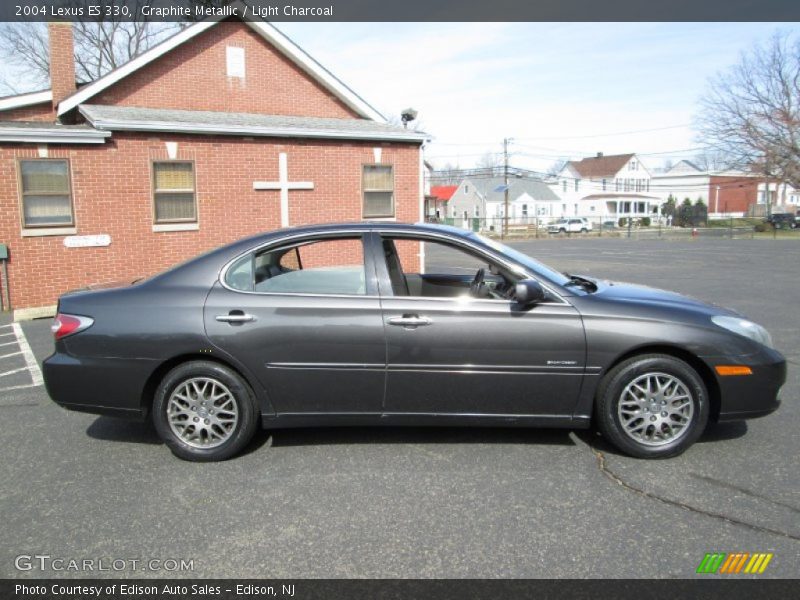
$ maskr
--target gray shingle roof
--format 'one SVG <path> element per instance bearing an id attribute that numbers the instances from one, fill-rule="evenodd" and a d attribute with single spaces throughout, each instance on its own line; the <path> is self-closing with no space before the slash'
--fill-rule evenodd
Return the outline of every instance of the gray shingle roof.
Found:
<path id="1" fill-rule="evenodd" d="M 364 119 L 344 119 L 204 111 L 175 110 L 83 104 L 78 108 L 86 119 L 99 129 L 119 130 L 180 132 L 206 134 L 293 137 L 305 137 L 413 141 L 421 142 L 428 138 L 426 133 Z"/>
<path id="2" fill-rule="evenodd" d="M 540 201 L 558 201 L 559 197 L 541 180 L 533 178 L 511 176 L 509 179 L 509 200 L 513 201 L 525 192 L 535 200 Z M 495 202 L 504 200 L 504 192 L 493 191 L 504 184 L 504 177 L 491 177 L 470 179 L 487 201 Z"/>

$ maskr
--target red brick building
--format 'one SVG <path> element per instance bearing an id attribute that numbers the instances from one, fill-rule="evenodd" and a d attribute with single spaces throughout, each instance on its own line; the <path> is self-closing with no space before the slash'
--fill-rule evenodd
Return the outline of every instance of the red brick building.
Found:
<path id="1" fill-rule="evenodd" d="M 383 219 L 412 222 L 421 220 L 423 211 L 422 150 L 425 134 L 389 125 L 375 109 L 266 21 L 212 20 L 198 22 L 107 75 L 76 90 L 71 25 L 50 24 L 52 86 L 50 90 L 0 99 L 0 242 L 10 246 L 9 281 L 2 283 L 19 318 L 51 312 L 60 293 L 89 284 L 133 279 L 154 273 L 200 252 L 256 232 L 309 223 Z"/>

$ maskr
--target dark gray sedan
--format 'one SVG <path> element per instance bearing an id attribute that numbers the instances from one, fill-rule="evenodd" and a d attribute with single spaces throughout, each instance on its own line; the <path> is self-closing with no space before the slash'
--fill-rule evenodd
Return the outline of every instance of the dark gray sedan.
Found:
<path id="1" fill-rule="evenodd" d="M 674 457 L 698 439 L 708 422 L 761 417 L 779 408 L 778 392 L 786 377 L 786 363 L 763 328 L 734 312 L 670 292 L 559 273 L 525 255 L 479 235 L 441 226 L 375 223 L 299 227 L 251 237 L 213 251 L 149 279 L 126 285 L 72 292 L 61 297 L 54 325 L 55 351 L 43 364 L 48 394 L 64 408 L 123 417 L 150 418 L 175 455 L 190 460 L 221 460 L 235 455 L 248 443 L 259 425 L 270 428 L 327 425 L 472 425 L 589 428 L 592 424 L 621 451 L 637 457 Z"/>

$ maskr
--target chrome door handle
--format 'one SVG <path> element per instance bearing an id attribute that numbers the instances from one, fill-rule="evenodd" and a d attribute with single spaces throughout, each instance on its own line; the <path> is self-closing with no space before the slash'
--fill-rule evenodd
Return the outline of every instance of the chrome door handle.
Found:
<path id="1" fill-rule="evenodd" d="M 230 314 L 226 315 L 218 315 L 214 318 L 220 322 L 236 323 L 240 323 L 249 322 L 256 320 L 255 316 L 248 314 Z"/>
<path id="2" fill-rule="evenodd" d="M 387 322 L 391 325 L 407 327 L 413 327 L 430 325 L 432 322 L 429 318 L 409 315 L 407 316 L 389 318 Z"/>

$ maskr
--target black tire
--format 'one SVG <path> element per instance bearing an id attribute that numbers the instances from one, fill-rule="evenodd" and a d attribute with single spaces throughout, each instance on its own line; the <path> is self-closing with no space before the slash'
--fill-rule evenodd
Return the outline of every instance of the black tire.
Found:
<path id="1" fill-rule="evenodd" d="M 580 233 L 585 234 L 587 233 L 587 229 L 586 228 L 582 228 L 580 231 Z"/>
<path id="2" fill-rule="evenodd" d="M 226 366 L 210 361 L 192 361 L 177 366 L 166 375 L 155 392 L 152 414 L 154 424 L 159 435 L 175 456 L 185 460 L 201 462 L 225 460 L 239 453 L 252 439 L 256 431 L 258 423 L 258 411 L 253 392 L 245 381 L 236 373 Z M 237 410 L 237 421 L 225 441 L 216 446 L 207 448 L 197 447 L 188 443 L 171 428 L 167 415 L 170 397 L 179 386 L 194 378 L 206 378 L 221 383 L 229 391 Z"/>
<path id="3" fill-rule="evenodd" d="M 559 231 L 560 234 L 564 234 L 566 233 L 566 229 L 564 228 L 560 228 Z"/>
<path id="4" fill-rule="evenodd" d="M 689 364 L 672 356 L 660 354 L 647 354 L 633 357 L 621 363 L 609 371 L 599 385 L 596 397 L 595 410 L 595 421 L 598 429 L 606 440 L 624 453 L 637 458 L 666 458 L 676 456 L 682 453 L 698 439 L 705 429 L 709 415 L 709 402 L 707 390 L 700 376 Z M 624 429 L 618 412 L 623 393 L 628 385 L 643 376 L 652 373 L 661 373 L 676 379 L 682 384 L 690 397 L 692 408 L 692 414 L 688 424 L 676 436 L 674 440 L 662 439 L 657 441 L 658 445 L 649 445 L 643 441 L 638 441 Z M 660 417 L 651 413 L 645 418 L 655 420 Z M 644 413 L 641 423 L 646 424 Z"/>

